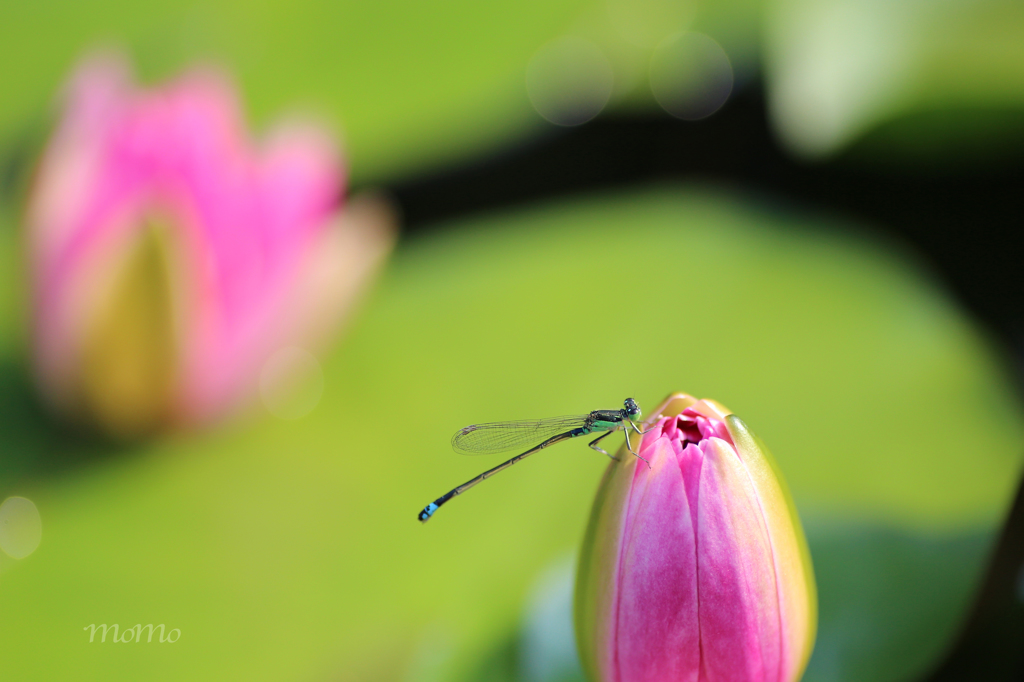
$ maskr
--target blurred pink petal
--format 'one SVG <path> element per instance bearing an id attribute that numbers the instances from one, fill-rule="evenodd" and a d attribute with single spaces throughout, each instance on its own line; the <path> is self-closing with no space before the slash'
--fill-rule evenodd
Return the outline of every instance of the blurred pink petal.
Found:
<path id="1" fill-rule="evenodd" d="M 394 227 L 383 213 L 376 222 L 346 221 L 341 210 L 344 174 L 335 144 L 325 132 L 308 123 L 280 127 L 259 149 L 248 138 L 233 88 L 221 73 L 196 70 L 158 88 L 140 89 L 131 84 L 126 63 L 110 55 L 87 60 L 74 75 L 65 93 L 63 116 L 42 158 L 27 212 L 33 270 L 36 362 L 43 389 L 59 406 L 85 415 L 116 432 L 171 422 L 198 423 L 224 415 L 254 394 L 260 366 L 281 343 L 311 343 L 313 327 L 341 317 L 360 286 L 390 248 Z M 103 374 L 117 376 L 115 352 L 91 351 L 96 339 L 121 338 L 117 330 L 97 336 L 96 326 L 153 325 L 135 313 L 103 312 L 127 287 L 146 288 L 122 277 L 141 248 L 155 237 L 160 260 L 167 268 L 169 353 L 150 355 L 138 330 L 127 344 L 140 357 L 138 373 L 160 372 L 146 364 L 174 364 L 164 396 L 146 395 L 128 377 L 122 388 L 104 384 Z M 318 273 L 318 285 L 345 288 L 325 294 L 309 284 L 310 273 Z M 98 374 L 87 366 L 94 355 L 103 358 L 104 370 Z"/>

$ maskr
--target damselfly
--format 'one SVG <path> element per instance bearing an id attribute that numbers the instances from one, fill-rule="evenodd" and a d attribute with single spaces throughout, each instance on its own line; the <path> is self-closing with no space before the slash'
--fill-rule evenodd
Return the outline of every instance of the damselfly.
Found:
<path id="1" fill-rule="evenodd" d="M 453 489 L 425 507 L 418 515 L 420 521 L 425 522 L 447 501 L 530 455 L 558 442 L 583 435 L 604 432 L 589 443 L 589 447 L 612 457 L 608 452 L 597 445 L 600 441 L 620 428 L 624 430 L 627 447 L 632 454 L 643 460 L 633 449 L 630 439 L 630 430 L 643 435 L 634 422 L 642 417 L 638 404 L 631 398 L 624 400 L 624 408 L 619 410 L 597 410 L 585 415 L 564 416 L 547 419 L 498 422 L 470 425 L 459 430 L 452 437 L 452 449 L 465 454 L 500 453 L 534 444 L 525 451 Z"/>

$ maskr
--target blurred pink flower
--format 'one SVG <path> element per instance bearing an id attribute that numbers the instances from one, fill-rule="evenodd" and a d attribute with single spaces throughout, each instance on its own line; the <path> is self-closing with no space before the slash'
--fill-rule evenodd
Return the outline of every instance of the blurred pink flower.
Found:
<path id="1" fill-rule="evenodd" d="M 625 451 L 610 466 L 599 489 L 581 553 L 576 586 L 576 629 L 581 658 L 589 677 L 596 682 L 669 682 L 717 680 L 769 682 L 792 682 L 801 676 L 813 645 L 816 623 L 816 594 L 810 558 L 796 510 L 767 449 L 738 418 L 717 403 L 675 393 L 648 419 L 639 454 L 650 462 L 650 468 Z"/>
<path id="2" fill-rule="evenodd" d="M 394 231 L 387 212 L 370 201 L 341 210 L 345 175 L 334 143 L 322 129 L 305 122 L 279 126 L 258 149 L 247 136 L 234 89 L 221 73 L 199 69 L 151 90 L 134 87 L 125 61 L 109 55 L 86 60 L 72 77 L 63 98 L 63 115 L 40 161 L 26 213 L 32 269 L 35 367 L 45 393 L 58 407 L 92 421 L 118 435 L 131 435 L 169 424 L 198 424 L 224 415 L 255 395 L 262 365 L 277 350 L 289 344 L 307 346 L 325 338 L 392 245 Z"/>

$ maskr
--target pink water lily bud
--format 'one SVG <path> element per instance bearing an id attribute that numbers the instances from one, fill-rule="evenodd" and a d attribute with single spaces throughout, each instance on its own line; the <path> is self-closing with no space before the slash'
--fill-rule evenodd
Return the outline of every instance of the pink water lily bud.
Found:
<path id="1" fill-rule="evenodd" d="M 585 671 L 593 682 L 791 682 L 801 677 L 813 645 L 817 617 L 816 590 L 808 549 L 794 505 L 770 453 L 742 421 L 718 403 L 674 393 L 649 417 L 638 453 L 650 466 L 623 449 L 608 469 L 600 485 L 580 555 L 575 596 L 577 643 Z"/>
<path id="2" fill-rule="evenodd" d="M 154 88 L 140 88 L 133 83 L 125 60 L 107 54 L 84 61 L 71 78 L 62 98 L 62 115 L 38 165 L 26 210 L 32 290 L 33 348 L 36 372 L 44 393 L 55 406 L 118 435 L 134 435 L 167 425 L 205 423 L 227 414 L 257 394 L 261 369 L 274 353 L 289 346 L 313 347 L 327 339 L 393 243 L 394 226 L 387 211 L 371 201 L 343 203 L 344 172 L 335 142 L 320 126 L 305 122 L 282 123 L 258 145 L 249 138 L 233 87 L 223 73 L 198 69 Z"/>

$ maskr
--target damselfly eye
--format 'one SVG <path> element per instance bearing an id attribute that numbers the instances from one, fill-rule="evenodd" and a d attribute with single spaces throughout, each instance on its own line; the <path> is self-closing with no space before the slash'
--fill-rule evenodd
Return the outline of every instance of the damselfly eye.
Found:
<path id="1" fill-rule="evenodd" d="M 625 401 L 625 413 L 631 418 L 640 417 L 641 411 L 636 401 L 631 398 Z"/>

